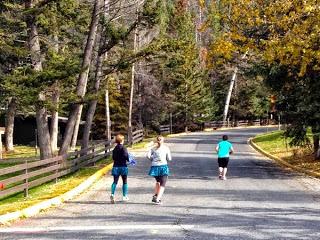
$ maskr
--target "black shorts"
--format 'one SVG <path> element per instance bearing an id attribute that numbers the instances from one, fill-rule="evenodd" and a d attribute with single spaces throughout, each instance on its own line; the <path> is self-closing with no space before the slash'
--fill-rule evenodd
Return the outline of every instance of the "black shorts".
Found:
<path id="1" fill-rule="evenodd" d="M 229 158 L 230 157 L 226 157 L 222 158 L 218 158 L 218 161 L 219 167 L 226 168 L 228 166 Z"/>

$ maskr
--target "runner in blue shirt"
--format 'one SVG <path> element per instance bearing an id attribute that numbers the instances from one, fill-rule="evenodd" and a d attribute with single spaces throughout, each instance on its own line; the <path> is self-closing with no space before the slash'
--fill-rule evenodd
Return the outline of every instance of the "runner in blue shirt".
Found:
<path id="1" fill-rule="evenodd" d="M 232 154 L 234 150 L 233 149 L 232 144 L 228 141 L 228 137 L 227 135 L 223 135 L 222 139 L 224 140 L 220 141 L 216 147 L 216 150 L 218 154 L 219 175 L 219 179 L 224 180 L 226 180 L 227 166 L 228 166 L 229 158 L 229 154 Z"/>

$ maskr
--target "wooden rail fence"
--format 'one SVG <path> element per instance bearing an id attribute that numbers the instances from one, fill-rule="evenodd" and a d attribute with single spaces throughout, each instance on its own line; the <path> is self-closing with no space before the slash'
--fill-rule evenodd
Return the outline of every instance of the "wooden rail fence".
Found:
<path id="1" fill-rule="evenodd" d="M 170 134 L 170 125 L 160 125 L 159 130 L 160 130 L 160 134 Z"/>
<path id="2" fill-rule="evenodd" d="M 144 136 L 144 131 L 142 130 L 137 130 L 133 132 L 132 135 L 132 143 L 134 144 L 139 142 L 143 140 Z"/>
<path id="3" fill-rule="evenodd" d="M 223 126 L 228 127 L 232 127 L 249 126 L 260 126 L 260 120 L 239 120 L 241 121 L 231 122 L 225 122 L 225 124 L 224 125 L 223 121 L 218 121 L 206 122 L 205 124 L 205 128 L 213 128 L 215 129 L 223 127 Z"/>
<path id="4" fill-rule="evenodd" d="M 30 188 L 34 187 L 53 180 L 57 181 L 59 177 L 72 173 L 87 165 L 93 164 L 99 160 L 102 159 L 111 154 L 112 148 L 110 140 L 88 148 L 70 153 L 62 156 L 58 156 L 48 159 L 43 160 L 29 159 L 25 159 L 25 161 L 14 166 L 4 168 L 0 169 L 0 183 L 3 188 L 0 192 L 0 199 L 23 191 L 26 197 Z M 1 161 L 6 163 L 6 160 Z"/>

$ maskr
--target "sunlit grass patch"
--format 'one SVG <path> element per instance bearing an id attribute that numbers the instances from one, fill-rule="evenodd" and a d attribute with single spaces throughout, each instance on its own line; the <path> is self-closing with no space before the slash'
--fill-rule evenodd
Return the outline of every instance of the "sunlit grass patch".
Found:
<path id="1" fill-rule="evenodd" d="M 14 147 L 14 151 L 9 152 L 5 152 L 3 153 L 3 157 L 4 159 L 15 158 L 32 157 L 40 156 L 39 155 L 39 149 L 36 150 L 36 148 L 31 146 L 19 145 L 15 145 Z"/>
<path id="2" fill-rule="evenodd" d="M 277 131 L 266 134 L 260 135 L 254 138 L 253 141 L 255 143 L 264 150 L 269 153 L 284 160 L 293 165 L 314 171 L 320 171 L 320 161 L 315 160 L 312 153 L 312 149 L 308 147 L 302 148 L 304 147 L 292 147 L 289 145 L 290 139 L 285 139 L 283 136 L 283 131 Z M 310 136 L 311 139 L 311 135 Z"/>

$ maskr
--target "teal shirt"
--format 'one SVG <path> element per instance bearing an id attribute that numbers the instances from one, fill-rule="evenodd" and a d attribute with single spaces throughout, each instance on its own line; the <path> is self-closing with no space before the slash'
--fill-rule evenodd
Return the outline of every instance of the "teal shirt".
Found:
<path id="1" fill-rule="evenodd" d="M 218 158 L 220 158 L 229 157 L 229 153 L 232 147 L 232 144 L 230 142 L 226 141 L 220 141 L 218 144 Z"/>

